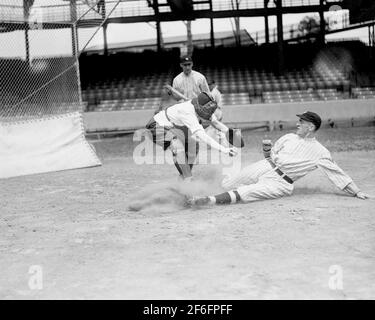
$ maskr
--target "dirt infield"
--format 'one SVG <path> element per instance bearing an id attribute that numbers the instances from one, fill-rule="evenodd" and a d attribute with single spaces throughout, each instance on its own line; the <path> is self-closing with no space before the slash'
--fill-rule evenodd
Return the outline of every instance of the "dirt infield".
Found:
<path id="1" fill-rule="evenodd" d="M 317 171 L 297 182 L 294 195 L 290 197 L 253 203 L 197 209 L 184 209 L 176 196 L 171 193 L 171 202 L 165 201 L 136 212 L 127 209 L 132 197 L 147 198 L 164 192 L 168 186 L 177 185 L 175 169 L 168 165 L 135 165 L 132 156 L 134 145 L 129 137 L 93 142 L 104 165 L 100 167 L 0 180 L 0 256 L 0 299 L 375 299 L 375 227 L 374 200 L 365 201 L 350 197 L 335 189 L 321 171 Z M 318 139 L 333 152 L 334 158 L 365 192 L 375 195 L 375 127 L 322 130 Z M 217 168 L 201 165 L 195 168 L 194 174 L 198 179 L 191 193 L 210 193 L 220 191 Z M 244 164 L 261 159 L 260 142 L 265 135 L 274 140 L 286 132 L 251 132 L 245 132 L 246 149 L 242 155 Z M 35 286 L 35 269 L 40 271 L 39 286 Z"/>

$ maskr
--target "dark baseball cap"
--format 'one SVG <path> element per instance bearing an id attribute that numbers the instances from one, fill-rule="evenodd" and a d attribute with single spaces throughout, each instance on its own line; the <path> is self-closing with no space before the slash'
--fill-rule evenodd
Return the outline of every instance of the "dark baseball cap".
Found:
<path id="1" fill-rule="evenodd" d="M 188 63 L 193 63 L 192 58 L 190 56 L 186 55 L 185 55 L 180 58 L 180 62 L 181 64 Z"/>
<path id="2" fill-rule="evenodd" d="M 197 98 L 198 98 L 198 103 L 202 106 L 206 104 L 211 101 L 215 101 L 212 95 L 210 94 L 212 93 L 206 92 L 205 91 L 200 93 L 199 94 Z"/>
<path id="3" fill-rule="evenodd" d="M 297 114 L 297 118 L 298 117 L 303 120 L 313 123 L 315 126 L 317 131 L 320 128 L 322 120 L 321 119 L 319 115 L 315 113 L 310 111 L 307 111 L 302 114 Z"/>

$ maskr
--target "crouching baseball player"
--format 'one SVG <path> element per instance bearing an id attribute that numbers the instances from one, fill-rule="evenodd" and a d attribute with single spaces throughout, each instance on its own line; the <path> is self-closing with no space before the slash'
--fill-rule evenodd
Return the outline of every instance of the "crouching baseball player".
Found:
<path id="1" fill-rule="evenodd" d="M 234 157 L 237 153 L 235 148 L 223 146 L 207 135 L 205 131 L 200 123 L 199 119 L 209 120 L 212 125 L 219 130 L 227 133 L 231 130 L 222 123 L 213 115 L 217 107 L 217 105 L 210 93 L 206 92 L 202 92 L 197 97 L 187 101 L 170 106 L 156 113 L 146 126 L 151 132 L 154 143 L 162 146 L 166 150 L 169 148 L 172 152 L 174 163 L 181 177 L 185 179 L 192 176 L 192 168 L 198 152 L 198 141 L 202 141 L 213 148 Z"/>
<path id="2" fill-rule="evenodd" d="M 222 185 L 225 189 L 230 191 L 213 196 L 199 197 L 195 197 L 187 199 L 187 205 L 226 204 L 241 202 L 250 202 L 258 200 L 278 198 L 291 195 L 294 188 L 294 182 L 319 167 L 325 172 L 331 182 L 339 188 L 349 194 L 361 199 L 367 199 L 369 196 L 362 192 L 348 175 L 333 161 L 329 151 L 315 139 L 315 134 L 321 124 L 321 117 L 317 114 L 309 111 L 299 115 L 296 133 L 286 134 L 279 139 L 272 148 L 267 149 L 263 148 L 265 159 L 252 164 L 244 168 L 236 175 L 227 177 L 223 180 Z"/>

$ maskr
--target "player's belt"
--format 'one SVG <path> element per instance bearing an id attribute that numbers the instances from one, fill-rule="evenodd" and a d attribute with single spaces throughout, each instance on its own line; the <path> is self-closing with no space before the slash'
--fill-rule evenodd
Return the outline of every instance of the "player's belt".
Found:
<path id="1" fill-rule="evenodd" d="M 293 180 L 280 170 L 276 165 L 271 159 L 272 158 L 266 158 L 271 165 L 273 169 L 274 168 L 276 173 L 277 173 L 286 181 L 291 184 L 293 184 Z"/>

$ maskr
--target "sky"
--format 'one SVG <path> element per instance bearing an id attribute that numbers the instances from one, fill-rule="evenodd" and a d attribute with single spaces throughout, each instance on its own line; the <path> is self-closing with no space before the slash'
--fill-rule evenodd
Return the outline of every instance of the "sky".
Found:
<path id="1" fill-rule="evenodd" d="M 30 50 L 31 56 L 71 55 L 72 51 L 71 38 L 71 33 L 69 29 L 55 31 L 35 29 L 30 32 Z M 126 24 L 109 24 L 107 31 L 107 38 L 109 43 L 129 42 L 148 39 L 156 39 L 156 31 L 154 22 L 148 23 Z M 10 33 L 0 33 L 0 56 L 4 57 L 25 56 L 25 47 L 24 32 L 18 31 Z M 90 29 L 87 28 L 79 30 L 80 50 L 86 45 L 91 46 L 103 45 L 103 34 L 101 30 L 93 37 L 96 29 Z M 161 25 L 163 37 L 179 36 L 186 35 L 186 25 L 181 21 L 175 22 L 163 22 Z M 253 38 L 256 38 L 256 31 L 264 32 L 264 17 L 254 18 L 241 18 L 240 23 L 242 29 L 246 29 Z M 327 40 L 347 38 L 358 38 L 367 43 L 368 41 L 368 32 L 366 28 L 356 30 L 327 36 Z M 192 22 L 192 31 L 194 39 L 194 34 L 210 32 L 210 23 L 209 19 L 199 19 Z M 233 19 L 214 19 L 214 32 L 233 30 Z M 283 23 L 285 27 L 291 24 L 296 24 L 307 15 L 315 15 L 314 14 L 292 14 L 283 16 Z M 34 4 L 34 8 L 46 5 L 66 4 L 65 0 L 35 0 Z M 22 0 L 0 0 L 0 4 L 5 4 L 22 5 Z M 344 11 L 333 11 L 326 13 L 326 17 L 336 18 L 342 15 Z M 276 18 L 272 15 L 269 19 L 269 25 L 271 29 L 276 27 Z M 87 45 L 88 39 L 92 38 L 91 42 Z"/>

